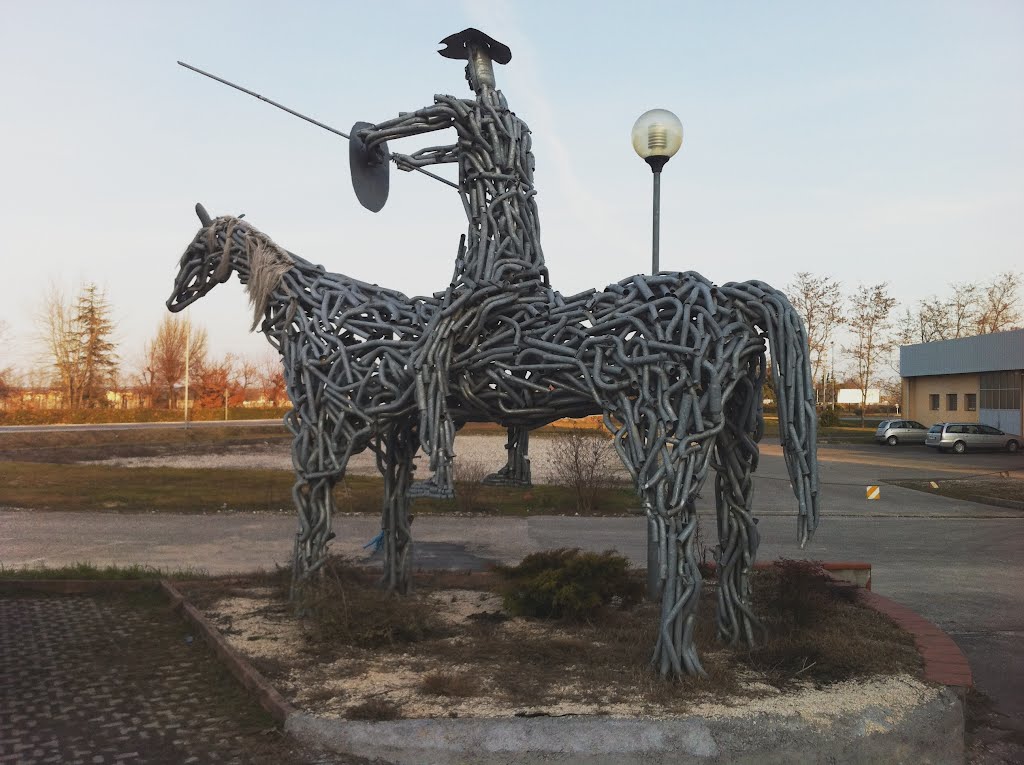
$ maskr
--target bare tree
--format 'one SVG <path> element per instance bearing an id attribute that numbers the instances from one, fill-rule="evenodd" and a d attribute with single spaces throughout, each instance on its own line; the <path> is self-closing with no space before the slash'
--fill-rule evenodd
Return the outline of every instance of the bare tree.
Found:
<path id="1" fill-rule="evenodd" d="M 8 398 L 12 392 L 14 372 L 11 366 L 0 367 L 0 399 L 6 406 Z M 7 347 L 7 335 L 9 331 L 9 324 L 4 320 L 0 319 L 0 346 Z"/>
<path id="2" fill-rule="evenodd" d="M 832 335 L 836 327 L 843 323 L 843 299 L 839 283 L 829 277 L 820 277 L 808 272 L 798 272 L 794 283 L 786 287 L 786 292 L 792 304 L 803 320 L 807 331 L 809 349 L 811 354 L 812 378 L 819 391 L 819 401 L 823 398 L 825 359 Z"/>
<path id="3" fill-rule="evenodd" d="M 996 276 L 988 283 L 978 289 L 978 307 L 975 319 L 978 335 L 1004 331 L 1013 327 L 1021 318 L 1018 293 L 1021 286 L 1021 274 L 1011 271 L 1007 271 Z"/>
<path id="4" fill-rule="evenodd" d="M 952 338 L 955 334 L 956 317 L 950 315 L 948 307 L 944 301 L 935 296 L 931 296 L 925 300 L 919 301 L 917 314 L 918 318 L 920 342 L 930 342 Z"/>
<path id="5" fill-rule="evenodd" d="M 104 292 L 92 283 L 87 283 L 81 289 L 74 303 L 70 302 L 56 286 L 51 285 L 45 297 L 42 309 L 38 318 L 42 334 L 55 375 L 62 392 L 64 406 L 75 408 L 104 403 L 105 387 L 116 372 L 117 362 L 116 348 L 112 340 L 114 325 L 110 315 L 111 309 Z"/>
<path id="6" fill-rule="evenodd" d="M 257 377 L 261 398 L 272 406 L 276 406 L 279 402 L 285 398 L 285 383 L 282 365 L 279 357 L 275 354 L 268 354 L 259 361 L 257 367 Z"/>
<path id="7" fill-rule="evenodd" d="M 614 485 L 616 457 L 610 441 L 600 434 L 573 427 L 553 439 L 552 454 L 553 468 L 557 483 L 567 486 L 573 490 L 576 499 L 577 511 L 586 513 L 594 510 L 601 494 Z"/>
<path id="8" fill-rule="evenodd" d="M 883 360 L 891 348 L 892 342 L 888 335 L 891 324 L 889 317 L 897 302 L 888 292 L 888 284 L 883 282 L 872 286 L 860 285 L 850 299 L 850 311 L 846 322 L 853 335 L 852 345 L 843 348 L 844 352 L 852 355 L 855 365 L 855 373 L 861 392 L 861 427 L 864 427 L 867 393 L 879 362 Z"/>
<path id="9" fill-rule="evenodd" d="M 188 348 L 190 372 L 198 378 L 206 358 L 207 336 L 204 328 L 192 325 L 184 318 L 165 314 L 154 338 L 147 346 L 145 354 L 147 366 L 151 371 L 151 379 L 167 394 L 167 408 L 174 408 L 177 400 L 175 389 L 184 379 L 185 373 L 186 348 Z"/>
<path id="10" fill-rule="evenodd" d="M 956 339 L 973 335 L 978 322 L 978 310 L 979 288 L 975 283 L 966 282 L 964 283 L 951 283 L 950 287 L 953 293 L 949 303 L 952 311 L 951 322 L 951 337 Z"/>

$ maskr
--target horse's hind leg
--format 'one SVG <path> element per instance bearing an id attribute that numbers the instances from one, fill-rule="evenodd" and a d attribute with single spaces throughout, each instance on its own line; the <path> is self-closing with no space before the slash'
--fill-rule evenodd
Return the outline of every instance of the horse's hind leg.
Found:
<path id="1" fill-rule="evenodd" d="M 755 632 L 764 630 L 750 608 L 749 574 L 754 564 L 759 543 L 757 520 L 751 513 L 753 488 L 752 474 L 757 458 L 756 444 L 748 439 L 738 438 L 726 429 L 718 437 L 716 446 L 717 456 L 717 473 L 715 482 L 719 547 L 717 558 L 719 582 L 717 604 L 717 627 L 719 638 L 732 646 L 742 641 L 751 646 L 755 644 Z"/>
<path id="2" fill-rule="evenodd" d="M 528 453 L 529 435 L 529 429 L 524 427 L 509 427 L 507 433 L 507 462 L 504 467 L 484 478 L 482 483 L 490 485 L 525 487 L 532 487 L 530 464 Z"/>
<path id="3" fill-rule="evenodd" d="M 379 462 L 384 480 L 384 495 L 382 515 L 382 528 L 384 548 L 384 568 L 383 585 L 387 590 L 405 594 L 410 590 L 413 550 L 411 527 L 411 517 L 409 513 L 411 480 L 413 472 L 413 458 L 419 445 L 411 427 L 394 426 L 385 433 L 380 444 L 383 460 Z"/>

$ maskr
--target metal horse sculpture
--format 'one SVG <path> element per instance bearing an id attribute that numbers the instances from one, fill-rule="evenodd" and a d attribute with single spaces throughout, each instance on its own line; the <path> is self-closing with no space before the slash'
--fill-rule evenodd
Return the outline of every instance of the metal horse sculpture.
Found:
<path id="1" fill-rule="evenodd" d="M 755 643 L 760 626 L 750 608 L 748 576 L 760 541 L 752 510 L 753 482 L 763 424 L 761 394 L 770 343 L 784 453 L 798 504 L 798 535 L 802 544 L 813 534 L 818 518 L 816 423 L 804 328 L 785 296 L 761 281 L 714 285 L 695 272 L 631 276 L 604 289 L 565 297 L 550 287 L 540 245 L 529 131 L 495 88 L 492 61 L 508 62 L 508 49 L 474 29 L 447 38 L 442 55 L 464 59 L 476 99 L 436 96 L 434 106 L 359 130 L 353 136 L 371 155 L 386 156 L 385 141 L 455 127 L 457 143 L 393 157 L 404 170 L 444 162 L 459 163 L 459 189 L 470 223 L 449 288 L 429 298 L 415 298 L 328 272 L 282 249 L 244 221 L 229 216 L 212 220 L 198 207 L 203 226 L 183 256 L 169 309 L 178 311 L 236 272 L 248 288 L 262 330 L 281 354 L 293 409 L 285 419 L 292 433 L 299 524 L 295 553 L 295 585 L 303 584 L 322 566 L 331 534 L 332 490 L 353 453 L 372 448 L 384 479 L 385 586 L 403 593 L 410 587 L 411 539 L 408 511 L 414 455 L 421 446 L 434 473 L 419 491 L 444 495 L 451 493 L 455 430 L 467 421 L 499 422 L 509 428 L 509 463 L 494 480 L 529 481 L 526 432 L 560 418 L 601 414 L 642 501 L 652 539 L 657 539 L 661 626 L 651 663 L 663 676 L 704 673 L 692 639 L 702 581 L 693 544 L 697 518 L 695 502 L 711 468 L 716 471 L 718 593 L 717 624 L 722 640 Z"/>

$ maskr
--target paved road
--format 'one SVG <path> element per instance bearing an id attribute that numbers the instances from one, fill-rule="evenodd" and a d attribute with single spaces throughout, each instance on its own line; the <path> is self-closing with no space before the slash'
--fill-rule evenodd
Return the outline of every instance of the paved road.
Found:
<path id="1" fill-rule="evenodd" d="M 821 449 L 823 518 L 817 535 L 804 551 L 796 546 L 793 501 L 778 447 L 767 444 L 757 480 L 756 511 L 761 518 L 762 560 L 782 556 L 837 560 L 865 560 L 874 564 L 874 590 L 908 605 L 949 632 L 968 656 L 979 688 L 993 698 L 997 707 L 1024 742 L 1024 513 L 1020 511 L 948 499 L 883 484 L 881 500 L 866 501 L 863 486 L 898 477 L 956 478 L 970 473 L 1022 471 L 1024 458 L 1001 454 L 948 457 L 917 448 L 825 447 Z M 136 514 L 37 512 L 0 510 L 0 563 L 6 567 L 33 564 L 57 565 L 86 560 L 99 564 L 145 563 L 168 568 L 191 566 L 221 573 L 287 563 L 295 524 L 291 513 L 267 514 L 230 513 L 195 516 Z M 639 564 L 645 560 L 644 526 L 639 518 L 536 517 L 532 518 L 466 518 L 419 516 L 414 525 L 421 562 L 471 566 L 486 560 L 514 561 L 533 551 L 562 545 L 597 550 L 616 548 Z M 377 534 L 377 518 L 338 515 L 334 551 L 363 556 L 362 544 Z"/>

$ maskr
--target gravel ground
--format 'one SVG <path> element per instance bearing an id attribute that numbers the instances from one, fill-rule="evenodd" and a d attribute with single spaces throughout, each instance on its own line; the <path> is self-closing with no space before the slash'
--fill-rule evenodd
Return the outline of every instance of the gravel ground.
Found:
<path id="1" fill-rule="evenodd" d="M 272 444 L 265 446 L 230 447 L 221 454 L 186 454 L 165 456 L 120 458 L 102 460 L 98 463 L 127 467 L 166 467 L 192 469 L 210 468 L 292 470 L 289 444 Z M 458 435 L 455 444 L 457 471 L 459 463 L 479 462 L 491 473 L 503 466 L 506 460 L 505 437 L 496 435 Z M 531 438 L 530 453 L 533 480 L 538 483 L 554 483 L 553 462 L 553 449 L 557 441 L 554 437 Z M 378 476 L 374 454 L 368 450 L 350 459 L 347 471 L 349 475 Z M 618 478 L 627 482 L 628 477 L 609 442 L 608 448 L 610 459 Z M 427 477 L 426 459 L 420 451 L 416 457 L 417 465 L 423 466 L 417 473 L 418 479 Z"/>

